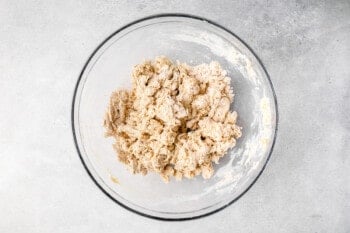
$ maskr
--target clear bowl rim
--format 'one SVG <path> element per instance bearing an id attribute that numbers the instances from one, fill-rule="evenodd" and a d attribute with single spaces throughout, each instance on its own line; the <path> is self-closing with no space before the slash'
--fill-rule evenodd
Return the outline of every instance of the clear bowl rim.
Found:
<path id="1" fill-rule="evenodd" d="M 120 206 L 128 210 L 141 216 L 157 220 L 168 221 L 184 221 L 202 218 L 218 212 L 229 206 L 238 200 L 254 185 L 265 169 L 266 165 L 267 165 L 273 151 L 277 136 L 279 121 L 279 116 L 277 99 L 273 84 L 269 75 L 263 63 L 251 47 L 233 32 L 225 27 L 211 20 L 201 17 L 195 15 L 179 13 L 164 13 L 162 14 L 156 14 L 141 18 L 131 22 L 119 28 L 102 41 L 94 50 L 88 58 L 83 67 L 80 73 L 74 89 L 71 110 L 71 125 L 74 142 L 77 152 L 85 170 L 95 184 L 103 193 Z M 251 184 L 239 195 L 227 204 L 207 213 L 189 217 L 171 218 L 161 217 L 144 213 L 134 209 L 120 202 L 107 192 L 98 182 L 91 173 L 82 156 L 78 144 L 74 121 L 74 114 L 75 104 L 78 88 L 83 75 L 90 61 L 101 47 L 114 36 L 125 29 L 138 23 L 149 20 L 159 18 L 163 18 L 166 17 L 176 17 L 204 21 L 228 33 L 234 37 L 245 46 L 250 51 L 264 71 L 268 80 L 273 96 L 275 108 L 275 126 L 274 135 L 270 150 L 265 163 Z"/>

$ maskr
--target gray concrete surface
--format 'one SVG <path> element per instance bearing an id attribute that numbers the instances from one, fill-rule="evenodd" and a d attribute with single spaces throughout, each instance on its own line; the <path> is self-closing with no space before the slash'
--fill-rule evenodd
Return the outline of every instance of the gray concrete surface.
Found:
<path id="1" fill-rule="evenodd" d="M 0 218 L 0 233 L 61 232 L 136 232 L 304 232 L 350 232 L 350 18 L 350 1 L 277 1 L 272 0 L 256 1 L 123 1 L 119 0 L 93 1 L 89 0 L 68 1 L 0 0 Z M 211 19 L 232 30 L 250 45 L 262 60 L 271 76 L 277 93 L 280 113 L 280 122 L 277 142 L 271 159 L 263 175 L 246 195 L 230 207 L 212 216 L 193 221 L 181 222 L 162 222 L 141 217 L 121 208 L 106 197 L 92 182 L 84 170 L 74 147 L 70 124 L 70 112 L 73 90 L 80 71 L 88 56 L 103 39 L 121 26 L 140 17 L 163 12 L 178 12 L 194 14 Z"/>

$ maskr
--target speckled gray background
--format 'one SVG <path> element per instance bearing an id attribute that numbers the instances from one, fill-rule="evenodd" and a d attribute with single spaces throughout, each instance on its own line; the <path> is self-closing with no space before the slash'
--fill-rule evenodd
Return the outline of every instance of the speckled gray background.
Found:
<path id="1" fill-rule="evenodd" d="M 0 0 L 0 224 L 0 233 L 61 232 L 103 233 L 108 232 L 192 232 L 350 232 L 350 18 L 350 1 L 183 1 L 89 1 L 68 1 Z M 215 21 L 232 30 L 252 47 L 264 63 L 274 84 L 279 104 L 280 120 L 278 136 L 274 152 L 264 173 L 250 191 L 236 203 L 215 215 L 197 220 L 184 222 L 162 222 L 141 217 L 121 208 L 105 196 L 93 183 L 85 172 L 74 147 L 70 124 L 71 99 L 78 75 L 88 56 L 102 40 L 124 24 L 144 16 L 166 12 L 177 12 L 195 14 Z"/>

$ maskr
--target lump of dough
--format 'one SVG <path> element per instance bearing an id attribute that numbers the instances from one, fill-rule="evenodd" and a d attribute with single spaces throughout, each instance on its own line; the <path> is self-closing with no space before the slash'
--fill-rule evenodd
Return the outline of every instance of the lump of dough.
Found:
<path id="1" fill-rule="evenodd" d="M 132 90 L 118 90 L 112 93 L 109 106 L 105 116 L 104 125 L 106 129 L 106 136 L 115 138 L 114 148 L 121 162 L 127 165 L 133 173 L 147 174 L 149 172 L 157 172 L 166 183 L 170 177 L 174 177 L 178 180 L 184 178 L 192 178 L 201 174 L 205 179 L 209 179 L 214 173 L 213 162 L 218 163 L 219 159 L 225 155 L 227 150 L 235 146 L 237 140 L 241 135 L 241 127 L 236 125 L 237 113 L 230 111 L 230 106 L 233 101 L 233 93 L 230 87 L 230 78 L 226 76 L 226 71 L 222 70 L 219 63 L 215 62 L 193 66 L 181 63 L 174 63 L 165 57 L 158 57 L 152 61 L 146 61 L 134 67 L 132 74 Z"/>

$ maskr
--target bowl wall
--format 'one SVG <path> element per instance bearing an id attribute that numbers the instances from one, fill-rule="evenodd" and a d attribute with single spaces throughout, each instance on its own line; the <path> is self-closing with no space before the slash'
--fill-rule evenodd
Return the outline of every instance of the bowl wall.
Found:
<path id="1" fill-rule="evenodd" d="M 239 197 L 252 185 L 263 169 L 271 152 L 275 137 L 277 114 L 276 102 L 273 89 L 267 74 L 262 65 L 248 47 L 240 40 L 229 32 L 209 22 L 191 17 L 169 15 L 145 19 L 132 24 L 115 33 L 104 42 L 89 59 L 77 85 L 73 107 L 73 129 L 78 150 L 84 164 L 97 185 L 113 199 L 122 205 L 132 210 L 147 216 L 165 219 L 180 219 L 193 218 L 213 212 L 224 207 Z M 161 55 L 193 65 L 210 62 L 214 60 L 218 61 L 228 73 L 235 95 L 235 100 L 230 109 L 238 112 L 238 125 L 243 127 L 243 136 L 237 141 L 237 145 L 215 166 L 215 174 L 209 181 L 197 176 L 194 180 L 183 179 L 180 183 L 172 179 L 170 183 L 165 185 L 158 175 L 152 173 L 146 176 L 131 174 L 124 165 L 118 162 L 116 154 L 112 147 L 113 139 L 104 137 L 103 119 L 109 100 L 110 94 L 116 89 L 131 88 L 131 73 L 133 66 L 141 62 L 145 59 L 151 59 Z"/>

